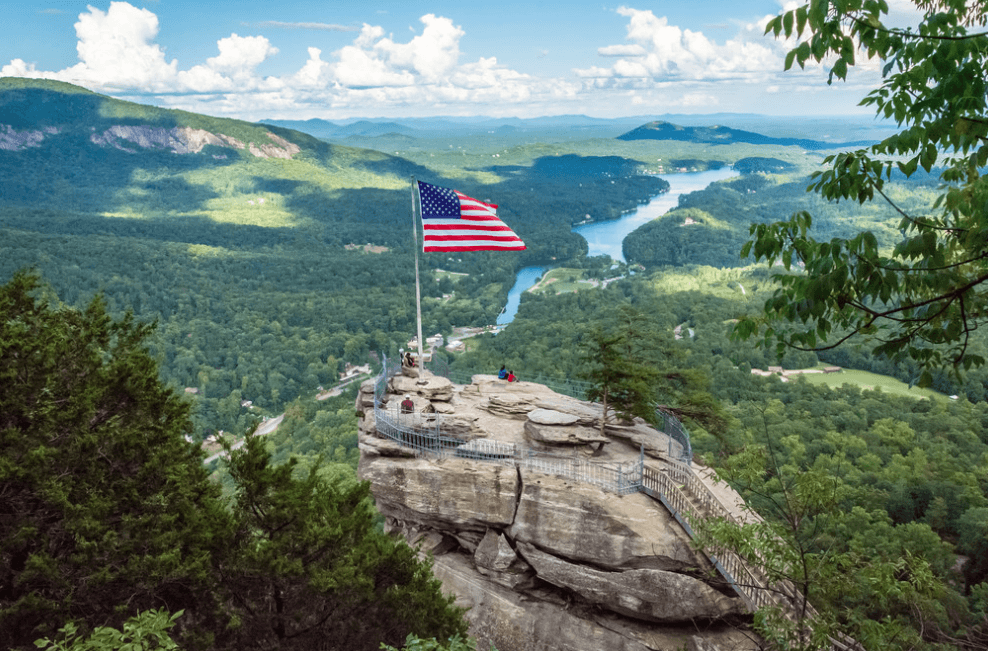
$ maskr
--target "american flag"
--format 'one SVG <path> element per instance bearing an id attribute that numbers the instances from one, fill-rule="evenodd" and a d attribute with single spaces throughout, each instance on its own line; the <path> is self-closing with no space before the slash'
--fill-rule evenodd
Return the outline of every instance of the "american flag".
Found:
<path id="1" fill-rule="evenodd" d="M 424 236 L 424 252 L 489 251 L 526 250 L 522 240 L 498 218 L 496 213 L 497 205 L 481 202 L 452 189 L 436 186 L 419 181 L 418 185 Z"/>

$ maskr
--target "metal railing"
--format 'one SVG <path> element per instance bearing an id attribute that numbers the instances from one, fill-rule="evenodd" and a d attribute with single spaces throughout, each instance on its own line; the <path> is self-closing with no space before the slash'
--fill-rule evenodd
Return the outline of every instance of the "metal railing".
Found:
<path id="1" fill-rule="evenodd" d="M 667 446 L 668 456 L 687 464 L 691 462 L 693 454 L 688 430 L 673 414 L 661 409 L 656 409 L 656 424 L 661 423 L 661 429 L 668 437 Z M 539 376 L 532 378 L 525 378 L 525 380 L 546 386 L 556 392 L 586 401 L 592 384 L 578 380 L 568 380 Z M 474 373 L 452 369 L 448 361 L 444 358 L 434 355 L 432 360 L 425 366 L 435 375 L 441 376 L 461 384 L 469 384 Z"/>
<path id="2" fill-rule="evenodd" d="M 688 433 L 677 418 L 668 412 L 657 410 L 669 440 L 669 458 L 663 472 L 645 466 L 643 449 L 637 463 L 623 464 L 596 463 L 578 458 L 551 455 L 513 444 L 481 439 L 467 442 L 443 434 L 441 414 L 401 414 L 398 410 L 385 408 L 381 403 L 388 382 L 398 370 L 398 365 L 388 365 L 386 358 L 375 388 L 375 415 L 378 432 L 421 454 L 436 456 L 454 456 L 519 467 L 589 483 L 620 494 L 642 492 L 662 502 L 692 539 L 696 537 L 691 523 L 710 518 L 722 518 L 738 526 L 743 524 L 692 469 L 692 451 Z M 770 607 L 779 608 L 785 617 L 798 624 L 797 610 L 804 610 L 809 621 L 819 616 L 791 581 L 768 582 L 739 555 L 727 549 L 707 547 L 704 552 L 718 570 L 752 610 Z M 850 637 L 842 634 L 830 640 L 834 651 L 863 651 L 863 647 Z M 574 395 L 545 382 L 553 390 L 566 395 Z M 678 451 L 673 449 L 673 440 L 681 445 Z M 767 565 L 765 558 L 758 558 L 761 565 Z"/>
<path id="3" fill-rule="evenodd" d="M 689 434 L 682 422 L 672 414 L 662 409 L 656 409 L 656 422 L 662 422 L 661 430 L 668 438 L 668 457 L 689 465 L 692 461 L 693 453 Z M 678 442 L 679 448 L 673 445 Z"/>
<path id="4" fill-rule="evenodd" d="M 500 464 L 564 477 L 620 494 L 636 493 L 641 490 L 644 451 L 640 450 L 638 461 L 621 463 L 591 461 L 575 456 L 549 454 L 529 447 L 487 439 L 462 440 L 444 432 L 444 420 L 442 414 L 402 413 L 400 407 L 388 407 L 382 404 L 388 381 L 398 372 L 399 365 L 389 365 L 385 360 L 384 369 L 375 384 L 375 419 L 377 432 L 385 437 L 413 450 L 416 454 L 438 458 L 456 457 Z"/>
<path id="5" fill-rule="evenodd" d="M 678 463 L 669 463 L 665 472 L 643 467 L 642 491 L 661 501 L 692 538 L 696 536 L 691 523 L 714 518 L 723 519 L 739 527 L 743 524 L 689 467 Z M 735 552 L 721 547 L 706 547 L 703 551 L 721 574 L 752 610 L 775 607 L 788 619 L 797 625 L 801 624 L 796 613 L 801 610 L 806 616 L 803 624 L 810 623 L 820 615 L 791 581 L 785 580 L 770 582 Z M 861 644 L 849 636 L 840 633 L 829 641 L 834 651 L 863 651 Z M 767 565 L 767 559 L 760 556 L 756 559 L 763 567 Z"/>

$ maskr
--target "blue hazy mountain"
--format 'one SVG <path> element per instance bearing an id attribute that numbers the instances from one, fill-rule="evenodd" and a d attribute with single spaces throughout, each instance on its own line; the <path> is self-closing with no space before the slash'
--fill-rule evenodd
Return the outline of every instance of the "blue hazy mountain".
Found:
<path id="1" fill-rule="evenodd" d="M 806 138 L 784 137 L 773 137 L 762 134 L 719 125 L 705 126 L 683 126 L 665 121 L 657 120 L 638 127 L 619 136 L 618 139 L 627 141 L 640 140 L 665 140 L 707 144 L 732 144 L 741 143 L 759 145 L 796 146 L 811 150 L 857 147 L 872 144 L 873 141 L 857 141 L 837 143 L 820 141 Z"/>

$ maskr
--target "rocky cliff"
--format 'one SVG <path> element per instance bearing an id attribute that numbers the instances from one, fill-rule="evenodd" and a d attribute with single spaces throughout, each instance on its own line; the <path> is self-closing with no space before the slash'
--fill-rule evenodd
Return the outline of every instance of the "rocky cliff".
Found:
<path id="1" fill-rule="evenodd" d="M 298 146 L 270 132 L 265 132 L 263 136 L 266 142 L 244 142 L 223 134 L 214 134 L 206 130 L 187 127 L 159 127 L 147 125 L 113 125 L 104 129 L 91 131 L 89 141 L 98 147 L 112 148 L 131 153 L 147 150 L 166 151 L 176 154 L 199 154 L 206 145 L 234 150 L 246 150 L 256 157 L 290 159 L 301 150 Z M 10 125 L 0 124 L 0 150 L 19 151 L 30 148 L 41 147 L 46 139 L 65 132 L 69 127 L 46 127 L 42 129 L 16 129 Z M 223 157 L 221 153 L 213 157 Z"/>
<path id="2" fill-rule="evenodd" d="M 435 557 L 434 573 L 468 610 L 467 618 L 482 650 L 493 644 L 500 651 L 635 651 L 675 649 L 734 650 L 758 648 L 741 629 L 750 617 L 743 603 L 713 571 L 707 558 L 691 549 L 689 537 L 662 504 L 639 492 L 620 494 L 594 479 L 593 470 L 643 463 L 660 471 L 669 446 L 663 435 L 642 423 L 608 423 L 601 438 L 599 408 L 532 383 L 510 383 L 479 375 L 465 387 L 411 368 L 389 380 L 376 417 L 374 406 L 374 381 L 365 382 L 357 399 L 360 424 L 360 476 L 369 482 L 388 529 Z M 402 432 L 431 432 L 423 441 L 440 440 L 459 447 L 446 456 L 415 450 L 393 439 L 396 424 Z M 413 414 L 400 414 L 396 406 L 408 394 L 416 406 Z M 553 461 L 543 468 L 534 459 Z"/>

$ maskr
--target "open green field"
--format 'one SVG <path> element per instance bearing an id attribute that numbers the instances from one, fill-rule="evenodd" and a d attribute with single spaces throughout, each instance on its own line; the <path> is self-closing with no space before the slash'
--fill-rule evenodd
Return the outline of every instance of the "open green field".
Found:
<path id="1" fill-rule="evenodd" d="M 825 373 L 805 374 L 800 376 L 808 383 L 816 385 L 825 385 L 835 388 L 847 384 L 870 390 L 879 389 L 885 393 L 918 399 L 927 398 L 947 399 L 947 396 L 933 390 L 920 388 L 916 386 L 911 387 L 907 384 L 891 377 L 866 371 L 846 369 L 838 373 L 824 374 Z"/>
<path id="2" fill-rule="evenodd" d="M 580 269 L 560 267 L 548 270 L 539 282 L 527 291 L 534 293 L 553 295 L 589 289 L 596 287 L 599 283 L 585 279 L 585 271 Z"/>

